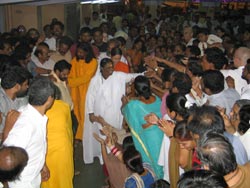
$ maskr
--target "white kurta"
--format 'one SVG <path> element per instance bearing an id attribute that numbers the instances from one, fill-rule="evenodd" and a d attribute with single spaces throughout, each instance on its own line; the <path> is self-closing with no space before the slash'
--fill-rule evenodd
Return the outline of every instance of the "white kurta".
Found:
<path id="1" fill-rule="evenodd" d="M 21 114 L 20 116 L 14 125 L 3 145 L 10 146 L 15 146 L 23 148 L 27 151 L 29 158 L 27 166 L 25 167 L 20 176 L 20 179 L 13 182 L 9 182 L 9 186 L 12 188 L 36 188 L 40 187 L 41 181 L 41 177 L 40 172 L 45 162 L 45 158 L 47 146 L 46 141 L 46 132 L 47 116 L 42 116 L 35 108 L 28 104 L 28 105 L 24 107 L 20 110 Z"/>
<path id="2" fill-rule="evenodd" d="M 241 77 L 242 75 L 243 70 L 244 66 L 241 66 L 236 69 L 230 70 L 232 69 L 228 70 L 220 70 L 222 74 L 223 74 L 226 79 L 227 76 L 231 76 L 234 80 L 235 85 L 235 89 L 241 96 L 242 92 L 242 88 L 246 86 L 247 86 L 247 84 L 246 80 L 245 80 Z"/>
<path id="3" fill-rule="evenodd" d="M 102 164 L 101 151 L 100 145 L 93 137 L 94 132 L 99 134 L 99 125 L 96 123 L 91 123 L 89 119 L 89 114 L 93 113 L 97 116 L 99 115 L 103 117 L 107 123 L 118 129 L 122 129 L 122 125 L 123 117 L 120 109 L 122 104 L 121 99 L 124 94 L 125 96 L 126 83 L 137 76 L 142 74 L 128 74 L 121 72 L 112 72 L 114 73 L 105 80 L 99 72 L 93 77 L 91 81 L 88 89 L 86 101 L 85 116 L 84 128 L 83 141 L 83 156 L 85 164 L 93 163 L 93 158 L 97 156 L 101 159 Z"/>

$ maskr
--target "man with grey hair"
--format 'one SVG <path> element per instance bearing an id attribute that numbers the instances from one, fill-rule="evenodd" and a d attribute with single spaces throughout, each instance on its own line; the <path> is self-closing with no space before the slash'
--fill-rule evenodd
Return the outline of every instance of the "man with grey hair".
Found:
<path id="1" fill-rule="evenodd" d="M 247 63 L 247 60 L 250 59 L 250 49 L 246 47 L 239 47 L 239 48 L 235 50 L 234 57 L 233 56 L 234 67 L 237 69 L 229 70 L 221 70 L 222 73 L 227 80 L 229 76 L 230 77 L 234 80 L 235 89 L 241 96 L 242 92 L 242 88 L 248 85 L 247 84 L 247 83 L 242 77 L 241 78 L 244 67 Z M 230 87 L 229 84 L 228 86 Z"/>
<path id="2" fill-rule="evenodd" d="M 213 132 L 207 132 L 200 140 L 198 144 L 198 155 L 205 170 L 210 170 L 217 174 L 223 175 L 225 180 L 230 188 L 248 188 L 250 184 L 250 164 L 248 161 L 245 165 L 241 166 L 237 164 L 235 155 L 233 150 L 234 150 L 232 146 L 228 140 L 221 134 Z"/>

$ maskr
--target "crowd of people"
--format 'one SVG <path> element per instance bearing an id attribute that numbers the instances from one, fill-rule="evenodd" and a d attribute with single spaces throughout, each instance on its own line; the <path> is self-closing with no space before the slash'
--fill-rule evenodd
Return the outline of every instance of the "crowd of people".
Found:
<path id="1" fill-rule="evenodd" d="M 104 9 L 99 13 L 94 11 L 91 18 L 87 16 L 75 40 L 64 32 L 64 24 L 55 18 L 39 32 L 36 28 L 27 29 L 22 25 L 0 35 L 0 76 L 1 80 L 0 97 L 0 137 L 3 147 L 0 151 L 0 173 L 4 175 L 0 179 L 5 187 L 18 188 L 72 188 L 74 173 L 74 146 L 83 145 L 83 159 L 85 164 L 91 164 L 97 156 L 107 177 L 107 188 L 152 188 L 165 187 L 178 188 L 204 188 L 208 187 L 229 188 L 248 188 L 250 181 L 250 147 L 248 143 L 250 139 L 250 24 L 247 10 L 236 11 L 226 8 L 210 17 L 203 12 L 190 8 L 185 12 L 174 9 L 157 7 L 157 17 L 152 19 L 148 7 L 144 6 L 137 10 L 125 10 L 122 14 L 118 11 L 111 13 Z M 19 163 L 10 167 L 8 158 Z M 12 153 L 22 152 L 21 156 Z"/>

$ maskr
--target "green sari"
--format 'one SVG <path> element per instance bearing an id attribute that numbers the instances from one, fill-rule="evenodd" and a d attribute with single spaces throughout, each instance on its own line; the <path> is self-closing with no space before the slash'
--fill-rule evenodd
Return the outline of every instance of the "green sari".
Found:
<path id="1" fill-rule="evenodd" d="M 158 117 L 162 117 L 161 116 L 160 108 L 161 102 L 160 98 L 156 97 L 156 100 L 150 104 L 146 104 L 138 100 L 131 100 L 122 110 L 124 116 L 130 128 L 133 139 L 136 149 L 140 152 L 142 156 L 143 162 L 149 163 L 153 169 L 158 179 L 163 178 L 163 167 L 158 165 L 158 159 L 160 151 L 162 141 L 163 137 L 163 132 L 159 129 L 157 125 L 152 125 L 146 128 L 143 128 L 143 125 L 147 123 L 144 119 L 145 116 L 150 113 L 155 113 Z"/>

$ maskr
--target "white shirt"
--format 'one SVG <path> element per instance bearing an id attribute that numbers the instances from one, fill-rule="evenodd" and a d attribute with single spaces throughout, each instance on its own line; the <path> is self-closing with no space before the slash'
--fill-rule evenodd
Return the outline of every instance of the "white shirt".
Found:
<path id="1" fill-rule="evenodd" d="M 228 116 L 235 102 L 240 99 L 240 95 L 237 93 L 235 89 L 231 88 L 224 90 L 221 92 L 216 94 L 210 95 L 206 98 L 208 98 L 209 105 L 214 106 L 218 106 L 226 109 L 226 113 Z"/>
<path id="2" fill-rule="evenodd" d="M 246 85 L 246 86 L 242 88 L 241 97 L 240 99 L 246 99 L 250 100 L 250 84 Z"/>
<path id="3" fill-rule="evenodd" d="M 241 66 L 236 69 L 232 70 L 220 70 L 222 74 L 223 74 L 225 78 L 229 76 L 230 76 L 234 79 L 235 85 L 235 89 L 241 96 L 242 88 L 246 86 L 247 86 L 247 82 L 243 79 L 241 78 L 242 74 L 242 73 L 244 66 Z"/>
<path id="4" fill-rule="evenodd" d="M 54 68 L 55 62 L 51 59 L 50 59 L 42 64 L 35 55 L 32 55 L 31 58 L 32 62 L 38 67 L 46 69 L 53 70 Z"/>
<path id="5" fill-rule="evenodd" d="M 20 176 L 20 179 L 13 182 L 9 182 L 9 186 L 12 188 L 35 188 L 40 187 L 41 181 L 41 177 L 40 172 L 44 165 L 45 161 L 45 157 L 47 148 L 46 137 L 46 132 L 47 116 L 45 115 L 42 116 L 34 107 L 28 104 L 20 110 L 21 113 L 13 128 L 10 132 L 7 138 L 2 145 L 11 146 L 16 146 L 25 149 L 28 154 L 29 158 L 27 166 L 25 167 Z"/>

